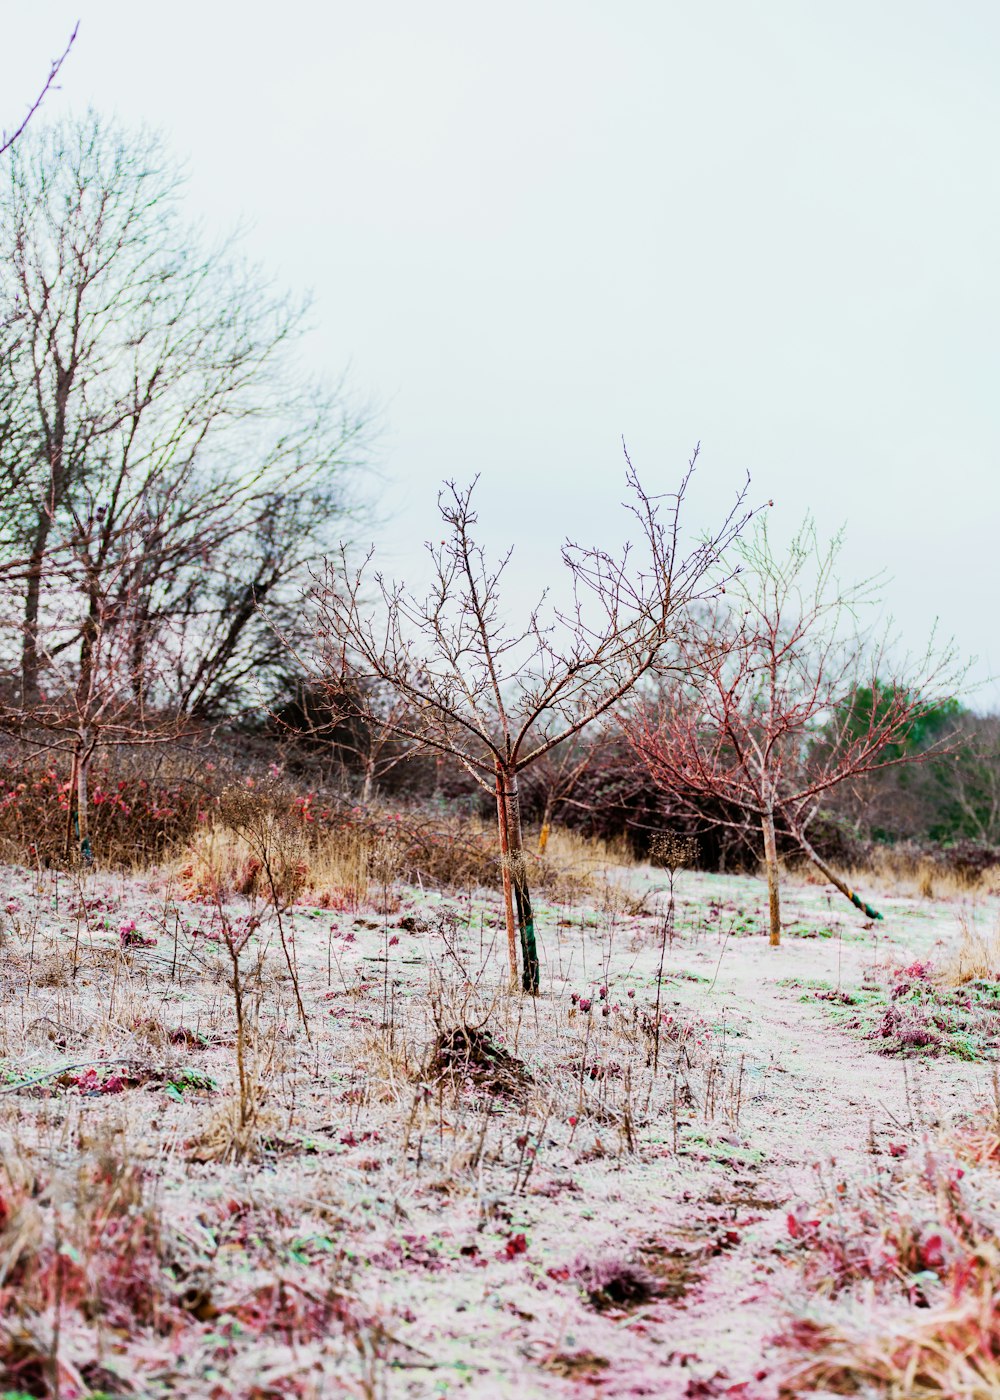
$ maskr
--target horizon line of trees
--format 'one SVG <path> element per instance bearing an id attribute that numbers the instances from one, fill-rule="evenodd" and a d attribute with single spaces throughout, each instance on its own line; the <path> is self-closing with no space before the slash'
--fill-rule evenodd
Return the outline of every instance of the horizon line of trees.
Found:
<path id="1" fill-rule="evenodd" d="M 903 843 L 1000 847 L 1000 715 L 975 712 L 953 699 L 925 709 L 900 747 L 920 762 L 880 770 L 829 796 L 816 817 L 816 845 L 832 859 L 861 860 L 865 847 Z M 647 855 L 654 837 L 668 827 L 698 835 L 704 869 L 754 869 L 762 859 L 761 832 L 732 806 L 689 791 L 676 793 L 656 786 L 619 728 L 612 726 L 576 739 L 525 776 L 520 787 L 524 820 L 539 830 L 559 824 L 610 841 L 624 838 L 636 854 Z M 468 804 L 486 810 L 461 766 L 423 752 L 389 729 L 366 721 L 355 695 L 334 696 L 301 680 L 292 682 L 293 693 L 273 711 L 252 721 L 248 733 L 283 745 L 288 768 L 297 779 L 340 794 L 345 801 L 431 801 Z M 869 702 L 870 688 L 860 685 L 854 698 L 862 709 Z M 795 852 L 786 832 L 777 832 L 782 854 Z"/>

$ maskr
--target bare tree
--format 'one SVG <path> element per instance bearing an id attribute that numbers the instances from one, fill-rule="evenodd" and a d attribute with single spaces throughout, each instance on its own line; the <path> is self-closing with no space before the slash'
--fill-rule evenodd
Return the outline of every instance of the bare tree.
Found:
<path id="1" fill-rule="evenodd" d="M 532 994 L 539 989 L 539 963 L 524 853 L 518 775 L 610 711 L 664 654 L 683 628 L 690 603 L 715 591 L 716 565 L 746 521 L 746 486 L 720 527 L 684 556 L 680 548 L 681 510 L 697 451 L 674 495 L 648 497 L 626 456 L 631 517 L 638 543 L 616 554 L 567 542 L 561 551 L 572 601 L 544 622 L 539 605 L 520 629 L 509 625 L 501 608 L 501 585 L 511 554 L 490 565 L 475 538 L 474 488 L 448 483 L 438 498 L 447 538 L 428 547 L 434 582 L 423 597 L 375 572 L 378 608 L 365 606 L 371 555 L 357 568 L 343 549 L 308 594 L 318 640 L 310 671 L 319 681 L 336 688 L 347 673 L 391 687 L 406 703 L 408 715 L 394 724 L 397 735 L 458 761 L 496 803 L 504 885 L 511 979 L 516 983 L 518 968 L 514 905 L 520 933 L 522 987 Z M 379 715 L 368 710 L 365 718 L 378 727 Z"/>
<path id="2" fill-rule="evenodd" d="M 149 542 L 146 518 L 109 524 L 106 510 L 101 508 L 79 524 L 69 560 L 61 566 L 70 614 L 59 629 L 67 634 L 65 644 L 42 649 L 46 680 L 28 716 L 23 710 L 3 718 L 19 720 L 19 732 L 30 742 L 71 756 L 65 851 L 67 857 L 72 849 L 74 825 L 80 853 L 87 864 L 93 858 L 89 821 L 88 776 L 92 758 L 99 744 L 148 745 L 178 736 L 184 725 L 179 716 L 149 708 L 146 693 L 151 679 L 148 659 L 143 655 L 141 672 L 136 670 L 136 636 L 140 621 L 142 559 Z"/>
<path id="3" fill-rule="evenodd" d="M 946 780 L 941 782 L 943 774 L 937 775 L 940 798 L 952 801 L 957 809 L 957 819 L 954 824 L 958 832 L 985 843 L 1000 845 L 1000 714 L 974 715 L 966 712 L 956 718 L 954 737 L 956 741 L 954 758 L 947 766 Z M 938 765 L 930 764 L 928 768 L 932 770 Z"/>
<path id="4" fill-rule="evenodd" d="M 553 820 L 557 813 L 568 807 L 574 800 L 585 774 L 595 763 L 595 744 L 600 742 L 595 734 L 579 731 L 564 743 L 548 751 L 532 765 L 525 785 L 540 804 L 538 853 L 545 854 Z"/>
<path id="5" fill-rule="evenodd" d="M 270 720 L 273 731 L 290 739 L 293 745 L 303 744 L 313 752 L 324 753 L 345 789 L 367 806 L 375 797 L 379 787 L 395 769 L 415 756 L 419 746 L 396 731 L 402 721 L 412 730 L 414 723 L 407 700 L 385 684 L 345 675 L 341 688 L 303 679 L 296 669 L 292 696 L 270 710 Z M 268 609 L 273 639 L 288 663 L 290 629 Z M 374 723 L 368 719 L 369 714 L 378 717 Z"/>
<path id="6" fill-rule="evenodd" d="M 834 573 L 843 535 L 822 548 L 813 521 L 807 518 L 783 561 L 773 556 L 764 519 L 759 521 L 751 539 L 740 542 L 741 565 L 722 596 L 708 605 L 680 640 L 679 679 L 662 692 L 657 704 L 639 703 L 627 726 L 629 737 L 657 784 L 688 803 L 706 797 L 732 805 L 761 829 L 768 883 L 771 944 L 780 943 L 780 902 L 776 828 L 784 828 L 820 871 L 869 918 L 881 917 L 824 862 L 806 835 L 826 793 L 873 770 L 913 760 L 903 741 L 918 717 L 951 691 L 959 679 L 950 654 L 935 662 L 931 649 L 915 664 L 893 665 L 886 640 L 861 627 L 857 612 L 877 599 L 881 581 L 874 578 L 844 589 Z M 877 699 L 861 714 L 849 701 L 865 683 Z"/>
<path id="7" fill-rule="evenodd" d="M 958 705 L 935 711 L 932 725 L 915 727 L 908 746 L 921 752 L 929 748 L 935 750 L 917 765 L 876 773 L 850 794 L 840 808 L 859 825 L 882 840 L 972 841 L 987 845 L 1000 845 L 1000 716 L 977 714 Z"/>
<path id="8" fill-rule="evenodd" d="M 327 392 L 300 377 L 292 357 L 304 309 L 271 292 L 260 273 L 200 244 L 179 216 L 179 181 L 155 136 L 134 137 L 91 117 L 27 135 L 11 153 L 8 184 L 0 191 L 0 323 L 9 351 L 0 370 L 0 448 L 5 490 L 0 507 L 0 570 L 5 576 L 1 656 L 11 676 L 5 718 L 23 733 L 54 736 L 74 753 L 84 842 L 86 767 L 99 739 L 147 742 L 167 713 L 207 715 L 245 696 L 267 667 L 259 647 L 274 641 L 259 619 L 261 601 L 287 608 L 347 514 L 346 474 L 362 457 L 365 418 L 346 409 L 339 391 Z"/>

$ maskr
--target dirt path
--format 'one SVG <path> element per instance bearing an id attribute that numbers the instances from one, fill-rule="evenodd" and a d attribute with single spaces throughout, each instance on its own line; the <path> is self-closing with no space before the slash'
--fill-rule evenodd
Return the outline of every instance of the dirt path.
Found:
<path id="1" fill-rule="evenodd" d="M 783 1359 L 781 1349 L 768 1343 L 784 1308 L 801 1306 L 805 1300 L 795 1295 L 795 1273 L 779 1247 L 788 1240 L 787 1213 L 817 1190 L 817 1171 L 853 1179 L 870 1172 L 873 1154 L 919 1138 L 923 1129 L 959 1116 L 987 1086 L 988 1071 L 980 1063 L 900 1061 L 882 1056 L 831 1023 L 819 1003 L 778 982 L 815 976 L 835 959 L 832 948 L 799 943 L 774 952 L 759 940 L 746 940 L 734 956 L 724 955 L 712 997 L 736 1038 L 750 1092 L 731 1143 L 759 1151 L 759 1164 L 728 1172 L 720 1183 L 710 1170 L 699 1173 L 697 1195 L 689 1191 L 675 1223 L 675 1240 L 721 1237 L 724 1247 L 713 1257 L 701 1258 L 702 1277 L 679 1300 L 658 1303 L 642 1317 L 643 1332 L 663 1359 L 674 1352 L 675 1360 L 661 1371 L 654 1393 L 664 1396 L 732 1395 L 751 1400 L 773 1400 Z M 840 974 L 844 985 L 859 981 L 873 953 L 867 944 L 840 950 Z M 610 1377 L 600 1389 L 607 1395 L 638 1394 L 634 1377 L 625 1376 L 620 1383 Z"/>

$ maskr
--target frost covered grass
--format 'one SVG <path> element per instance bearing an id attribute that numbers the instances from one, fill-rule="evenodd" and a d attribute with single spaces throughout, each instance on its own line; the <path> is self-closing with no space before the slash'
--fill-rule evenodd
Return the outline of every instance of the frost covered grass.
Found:
<path id="1" fill-rule="evenodd" d="M 982 1131 L 976 1123 L 947 1141 L 925 1133 L 919 1145 L 894 1144 L 886 1161 L 873 1160 L 866 1180 L 819 1176 L 812 1200 L 799 1202 L 787 1218 L 789 1236 L 809 1287 L 823 1297 L 845 1296 L 842 1305 L 815 1308 L 792 1319 L 780 1339 L 800 1358 L 782 1378 L 781 1395 L 816 1393 L 902 1397 L 989 1397 L 1000 1390 L 1000 1254 L 995 1246 L 1000 1209 L 1000 1175 L 993 1150 L 982 1152 Z"/>
<path id="2" fill-rule="evenodd" d="M 961 938 L 953 910 L 895 902 L 883 927 L 866 936 L 813 885 L 790 888 L 787 942 L 768 949 L 760 881 L 681 872 L 669 927 L 664 872 L 612 864 L 614 853 L 551 840 L 545 860 L 566 866 L 539 899 L 543 995 L 530 999 L 509 991 L 501 904 L 493 891 L 475 884 L 447 893 L 402 878 L 407 856 L 384 849 L 340 906 L 324 901 L 309 858 L 272 823 L 225 842 L 207 830 L 185 860 L 136 876 L 7 867 L 0 878 L 0 1388 L 24 1395 L 369 1396 L 643 1394 L 772 1397 L 803 1362 L 796 1347 L 809 1328 L 850 1328 L 852 1300 L 876 1286 L 896 1311 L 952 1308 L 953 1271 L 987 1250 L 993 1197 L 977 1183 L 995 1173 L 1000 1124 L 967 1123 L 983 1075 L 976 1063 L 919 1054 L 901 1063 L 841 1029 L 802 987 L 822 980 L 852 996 L 882 967 L 944 962 Z M 797 1315 L 804 1288 L 840 1315 Z M 967 916 L 981 930 L 986 909 Z"/>
<path id="3" fill-rule="evenodd" d="M 971 926 L 967 916 L 959 919 L 959 934 L 939 966 L 927 959 L 906 964 L 893 957 L 872 965 L 861 985 L 849 991 L 822 982 L 805 990 L 804 999 L 817 1001 L 839 1025 L 871 1042 L 877 1053 L 890 1056 L 950 1056 L 970 1060 L 992 1060 L 1000 1043 L 1000 961 L 996 954 L 998 935 Z"/>

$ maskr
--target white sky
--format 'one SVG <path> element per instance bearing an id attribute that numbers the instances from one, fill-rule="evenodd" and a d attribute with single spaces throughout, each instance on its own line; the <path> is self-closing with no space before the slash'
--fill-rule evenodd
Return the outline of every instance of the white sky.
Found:
<path id="1" fill-rule="evenodd" d="M 984 679 L 1000 671 L 996 542 L 1000 527 L 1000 162 L 999 8 L 986 0 L 842 0 L 836 5 L 746 0 L 508 0 L 507 4 L 397 0 L 136 4 L 134 0 L 8 0 L 0 12 L 0 125 L 15 124 L 78 17 L 81 33 L 45 115 L 88 107 L 160 128 L 190 171 L 188 211 L 216 231 L 247 223 L 246 249 L 289 287 L 315 293 L 311 368 L 336 378 L 349 361 L 353 392 L 382 406 L 379 552 L 392 572 L 416 578 L 440 480 L 481 473 L 482 540 L 497 551 L 515 542 L 516 603 L 546 582 L 564 535 L 602 542 L 621 534 L 622 435 L 649 490 L 670 489 L 699 438 L 703 463 L 688 519 L 699 530 L 721 516 L 748 468 L 756 500 L 775 498 L 770 528 L 779 539 L 811 508 L 826 534 L 848 522 L 845 575 L 888 569 L 887 601 L 909 646 L 920 648 L 936 615 Z M 1000 683 L 991 679 L 972 698 L 977 707 L 1000 707 Z"/>

